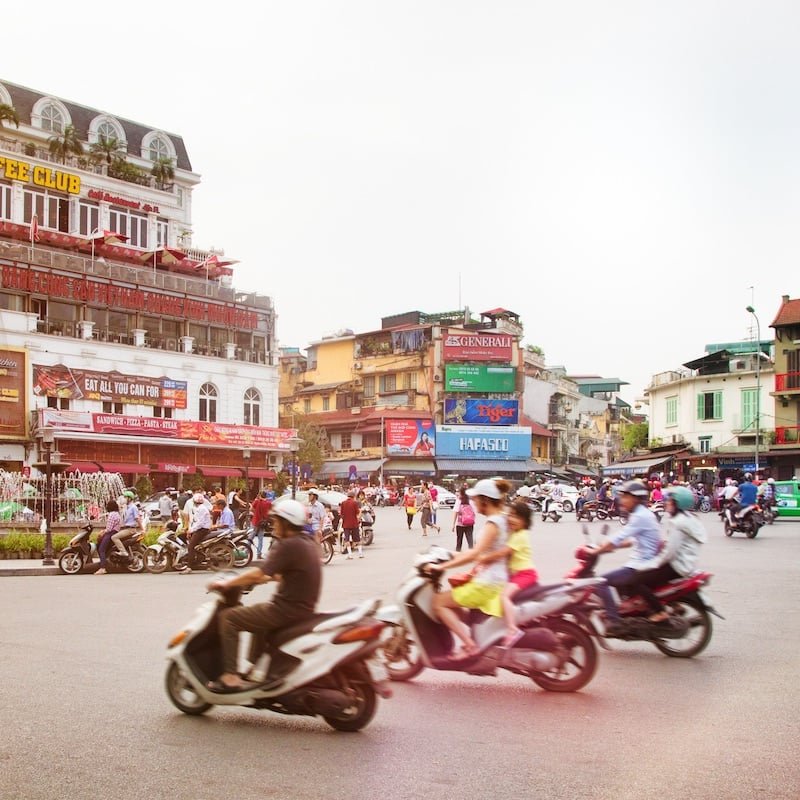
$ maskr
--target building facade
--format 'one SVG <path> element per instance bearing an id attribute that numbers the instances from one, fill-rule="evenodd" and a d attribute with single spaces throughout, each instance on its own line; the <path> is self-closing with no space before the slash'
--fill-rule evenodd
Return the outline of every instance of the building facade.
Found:
<path id="1" fill-rule="evenodd" d="M 293 432 L 278 429 L 278 375 L 273 301 L 267 297 L 232 289 L 232 272 L 222 253 L 192 248 L 191 193 L 199 181 L 180 137 L 6 82 L 0 84 L 0 101 L 15 108 L 20 126 L 7 122 L 0 131 L 0 328 L 5 369 L 0 427 L 0 467 L 17 470 L 37 460 L 36 435 L 45 424 L 57 430 L 56 451 L 83 470 L 118 471 L 131 480 L 147 473 L 157 486 L 174 485 L 190 474 L 207 483 L 235 478 L 270 479 Z M 63 149 L 72 135 L 82 154 Z"/>
<path id="2" fill-rule="evenodd" d="M 800 477 L 800 299 L 792 299 L 785 294 L 771 327 L 775 330 L 775 366 L 774 383 L 771 393 L 774 405 L 774 442 L 769 455 L 775 466 L 775 477 L 783 480 Z"/>

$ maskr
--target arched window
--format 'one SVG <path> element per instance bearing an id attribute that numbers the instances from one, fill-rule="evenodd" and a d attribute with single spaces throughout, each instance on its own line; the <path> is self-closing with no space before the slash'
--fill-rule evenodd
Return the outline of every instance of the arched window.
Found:
<path id="1" fill-rule="evenodd" d="M 244 395 L 244 425 L 260 425 L 260 416 L 261 396 L 259 391 L 254 388 L 249 388 Z"/>
<path id="2" fill-rule="evenodd" d="M 65 125 L 64 117 L 60 110 L 54 104 L 50 103 L 42 108 L 40 113 L 41 119 L 41 129 L 53 133 L 63 133 Z"/>
<path id="3" fill-rule="evenodd" d="M 111 123 L 107 121 L 102 121 L 97 128 L 97 135 L 98 141 L 106 140 L 109 141 L 115 139 L 119 140 L 119 134 L 115 126 Z"/>
<path id="4" fill-rule="evenodd" d="M 210 383 L 205 383 L 200 387 L 199 398 L 199 421 L 213 422 L 217 422 L 217 406 L 218 392 L 216 387 Z"/>
<path id="5" fill-rule="evenodd" d="M 155 162 L 162 158 L 166 159 L 170 157 L 170 149 L 164 140 L 161 137 L 157 136 L 152 138 L 149 144 L 149 159 Z"/>

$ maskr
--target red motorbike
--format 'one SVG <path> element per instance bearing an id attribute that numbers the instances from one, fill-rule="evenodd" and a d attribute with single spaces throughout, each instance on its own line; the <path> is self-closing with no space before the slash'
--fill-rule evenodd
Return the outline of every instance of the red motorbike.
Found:
<path id="1" fill-rule="evenodd" d="M 670 614 L 669 620 L 657 623 L 650 622 L 647 617 L 652 613 L 642 597 L 637 595 L 621 597 L 619 608 L 624 630 L 612 637 L 605 632 L 605 612 L 600 599 L 594 595 L 587 611 L 575 613 L 576 621 L 606 649 L 610 649 L 604 640 L 608 638 L 616 638 L 628 641 L 648 641 L 664 654 L 672 657 L 690 658 L 703 652 L 712 637 L 711 614 L 724 619 L 711 605 L 702 588 L 710 582 L 712 574 L 708 572 L 697 572 L 691 576 L 674 580 L 656 588 L 654 592 Z M 594 577 L 599 554 L 589 537 L 588 529 L 584 525 L 584 534 L 588 543 L 577 548 L 575 554 L 578 564 L 565 576 L 569 579 L 581 579 Z M 605 525 L 603 535 L 608 531 Z"/>

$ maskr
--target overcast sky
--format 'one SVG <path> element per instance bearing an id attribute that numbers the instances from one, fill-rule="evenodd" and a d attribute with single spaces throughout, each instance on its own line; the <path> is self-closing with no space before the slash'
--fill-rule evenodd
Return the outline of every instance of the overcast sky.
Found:
<path id="1" fill-rule="evenodd" d="M 800 116 L 796 83 L 800 70 L 800 3 L 771 1 L 581 2 L 436 2 L 282 2 L 133 6 L 85 1 L 78 6 L 46 1 L 31 9 L 15 3 L 3 11 L 2 78 L 180 134 L 204 183 L 194 193 L 195 245 L 224 247 L 227 255 L 240 260 L 234 283 L 275 297 L 280 344 L 300 346 L 338 329 L 374 330 L 384 315 L 415 309 L 431 312 L 458 308 L 460 273 L 463 302 L 476 312 L 503 305 L 521 314 L 528 342 L 543 346 L 550 364 L 564 364 L 571 373 L 597 373 L 629 380 L 628 400 L 638 397 L 651 375 L 701 355 L 705 344 L 749 335 L 751 290 L 765 337 L 783 294 L 800 295 L 796 264 L 800 194 Z"/>

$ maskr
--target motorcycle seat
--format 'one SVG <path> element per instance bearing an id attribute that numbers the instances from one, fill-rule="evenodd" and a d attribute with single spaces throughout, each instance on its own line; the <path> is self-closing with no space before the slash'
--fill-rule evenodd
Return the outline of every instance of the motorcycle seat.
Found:
<path id="1" fill-rule="evenodd" d="M 551 590 L 560 588 L 566 585 L 563 581 L 559 583 L 546 585 L 540 584 L 536 584 L 516 594 L 513 599 L 515 605 L 528 601 L 536 599 L 545 594 Z"/>
<path id="2" fill-rule="evenodd" d="M 304 634 L 308 633 L 321 623 L 335 617 L 336 617 L 348 612 L 327 612 L 315 614 L 302 621 L 292 624 L 287 627 L 279 629 L 269 637 L 269 641 L 270 645 L 276 648 L 287 642 Z"/>

